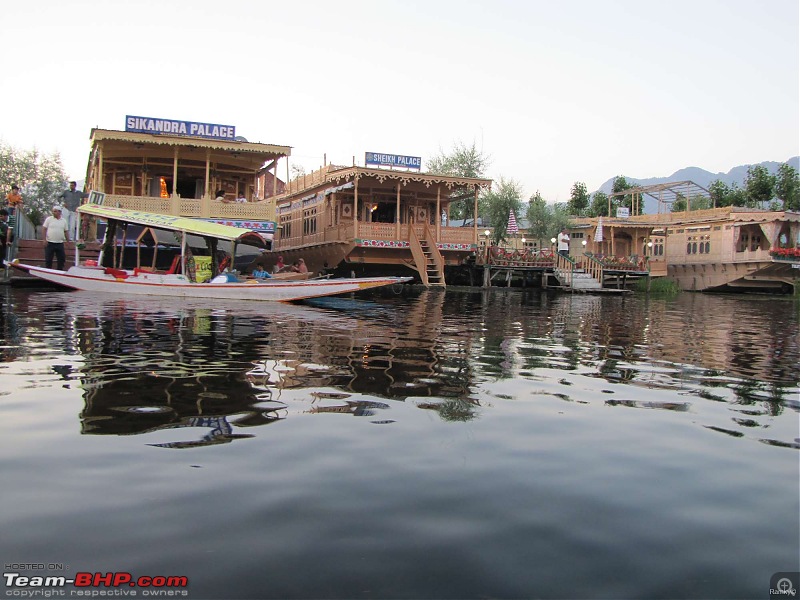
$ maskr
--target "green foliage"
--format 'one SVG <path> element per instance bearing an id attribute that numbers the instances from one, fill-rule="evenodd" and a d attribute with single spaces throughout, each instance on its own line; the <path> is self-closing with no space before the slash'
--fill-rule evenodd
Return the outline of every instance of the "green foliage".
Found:
<path id="1" fill-rule="evenodd" d="M 711 208 L 711 200 L 703 195 L 698 195 L 691 198 L 690 205 L 690 210 L 693 211 Z M 675 202 L 673 202 L 671 209 L 672 212 L 680 212 L 686 210 L 686 198 L 679 193 Z"/>
<path id="2" fill-rule="evenodd" d="M 800 181 L 798 177 L 798 171 L 787 163 L 781 164 L 775 177 L 774 193 L 782 205 L 782 210 L 800 211 Z"/>
<path id="3" fill-rule="evenodd" d="M 526 217 L 530 225 L 528 235 L 539 242 L 539 247 L 544 246 L 543 241 L 548 240 L 552 237 L 551 233 L 554 229 L 553 220 L 553 210 L 546 202 L 538 191 L 532 195 L 527 206 Z"/>
<path id="4" fill-rule="evenodd" d="M 589 205 L 589 195 L 587 189 L 586 184 L 582 182 L 575 182 L 571 189 L 570 199 L 568 205 L 568 210 L 571 215 L 582 216 L 585 212 Z"/>
<path id="5" fill-rule="evenodd" d="M 23 210 L 36 226 L 42 223 L 42 215 L 49 214 L 51 208 L 56 202 L 57 195 L 67 187 L 67 178 L 58 152 L 51 155 L 42 154 L 35 149 L 24 151 L 0 142 L 0 188 L 4 196 L 14 184 L 18 185 L 23 198 Z"/>
<path id="6" fill-rule="evenodd" d="M 635 187 L 636 186 L 631 185 L 624 176 L 617 176 L 614 180 L 612 188 L 612 192 L 616 194 Z M 633 194 L 627 194 L 623 196 L 615 196 L 616 202 L 616 206 L 612 207 L 612 211 L 617 207 L 628 207 L 633 215 Z"/>
<path id="7" fill-rule="evenodd" d="M 498 243 L 504 239 L 508 238 L 507 229 L 510 210 L 514 210 L 516 218 L 521 217 L 522 199 L 521 185 L 512 179 L 508 180 L 501 177 L 498 185 L 491 191 L 484 194 L 483 199 L 486 203 L 484 216 L 488 218 L 493 227 L 493 242 Z"/>
<path id="8" fill-rule="evenodd" d="M 483 178 L 490 163 L 490 157 L 478 150 L 474 142 L 469 146 L 459 141 L 448 154 L 440 149 L 440 154 L 428 160 L 426 170 L 431 173 L 459 177 Z M 473 198 L 465 198 L 450 205 L 450 216 L 454 219 L 463 219 L 473 215 Z M 482 214 L 486 207 L 486 202 L 479 199 L 479 213 Z"/>
<path id="9" fill-rule="evenodd" d="M 654 295 L 671 296 L 680 293 L 680 288 L 674 280 L 662 277 L 650 278 L 649 287 L 649 291 L 647 278 L 638 279 L 633 289 L 637 292 L 645 292 Z"/>
<path id="10" fill-rule="evenodd" d="M 568 227 L 570 222 L 570 216 L 567 203 L 556 203 L 552 205 L 552 226 L 549 237 L 555 237 L 563 229 Z"/>
<path id="11" fill-rule="evenodd" d="M 594 194 L 588 213 L 592 217 L 609 216 L 609 197 L 605 192 L 599 191 Z M 615 212 L 616 204 L 616 200 L 612 198 L 611 205 L 611 210 Z"/>
<path id="12" fill-rule="evenodd" d="M 769 173 L 765 166 L 759 165 L 755 165 L 748 168 L 745 180 L 745 198 L 746 206 L 753 208 L 760 207 L 771 200 L 773 196 L 773 190 L 776 180 L 775 176 Z"/>

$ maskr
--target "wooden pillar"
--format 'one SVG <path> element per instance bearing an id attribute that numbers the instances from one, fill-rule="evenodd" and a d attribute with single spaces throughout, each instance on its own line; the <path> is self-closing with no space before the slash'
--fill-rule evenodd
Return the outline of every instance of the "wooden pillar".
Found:
<path id="1" fill-rule="evenodd" d="M 208 198 L 210 195 L 210 151 L 208 150 L 206 151 L 205 174 L 205 186 L 204 197 Z"/>
<path id="2" fill-rule="evenodd" d="M 395 239 L 400 241 L 401 235 L 401 226 L 400 221 L 401 215 L 400 192 L 400 184 L 399 181 L 396 185 L 396 216 Z"/>
<path id="3" fill-rule="evenodd" d="M 478 202 L 479 188 L 476 184 L 474 187 L 474 206 L 473 229 L 473 243 L 477 245 L 478 243 L 478 226 L 477 222 L 478 214 Z"/>
<path id="4" fill-rule="evenodd" d="M 179 150 L 177 146 L 174 149 L 173 174 L 173 188 L 172 197 L 178 197 L 177 189 L 178 169 L 178 160 Z"/>
<path id="5" fill-rule="evenodd" d="M 103 150 L 103 146 L 101 143 L 98 147 L 98 187 L 101 192 L 105 192 L 104 179 Z"/>
<path id="6" fill-rule="evenodd" d="M 353 222 L 353 236 L 354 238 L 358 236 L 358 176 L 357 172 L 354 176 L 354 199 Z"/>
<path id="7" fill-rule="evenodd" d="M 440 184 L 437 188 L 436 211 L 436 224 L 437 222 L 436 230 L 436 242 L 439 243 L 441 242 L 441 200 L 440 196 L 441 190 Z"/>
<path id="8" fill-rule="evenodd" d="M 277 195 L 277 177 L 278 163 L 279 157 L 276 156 L 274 163 L 273 176 L 273 190 L 272 194 L 273 198 Z M 287 158 L 287 169 L 288 167 L 288 156 Z M 288 184 L 288 179 L 287 182 Z"/>

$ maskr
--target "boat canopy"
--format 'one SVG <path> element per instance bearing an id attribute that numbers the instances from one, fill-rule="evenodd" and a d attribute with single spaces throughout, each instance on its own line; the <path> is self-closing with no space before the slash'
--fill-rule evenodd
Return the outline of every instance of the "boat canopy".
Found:
<path id="1" fill-rule="evenodd" d="M 180 232 L 229 241 L 235 243 L 241 243 L 264 249 L 269 247 L 269 242 L 258 232 L 237 227 L 195 219 L 152 213 L 93 204 L 86 204 L 79 207 L 78 211 L 84 214 L 91 215 L 105 219 L 135 224 L 162 230 Z"/>

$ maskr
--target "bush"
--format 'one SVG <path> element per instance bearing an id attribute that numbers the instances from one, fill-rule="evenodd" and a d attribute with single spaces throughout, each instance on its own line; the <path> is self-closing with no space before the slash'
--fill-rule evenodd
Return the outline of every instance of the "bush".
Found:
<path id="1" fill-rule="evenodd" d="M 651 278 L 649 292 L 648 289 L 648 278 L 642 278 L 637 281 L 634 289 L 638 292 L 643 292 L 658 295 L 676 295 L 681 291 L 678 285 L 674 280 L 668 278 L 661 277 L 657 278 Z"/>

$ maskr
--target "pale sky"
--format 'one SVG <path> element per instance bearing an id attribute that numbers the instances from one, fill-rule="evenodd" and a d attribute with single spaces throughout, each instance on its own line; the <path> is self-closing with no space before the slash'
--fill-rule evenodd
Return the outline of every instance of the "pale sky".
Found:
<path id="1" fill-rule="evenodd" d="M 573 183 L 583 181 L 591 192 L 615 174 L 636 178 L 665 176 L 690 165 L 721 173 L 739 165 L 769 160 L 782 162 L 800 153 L 800 10 L 798 0 L 655 0 L 405 1 L 140 0 L 134 3 L 105 0 L 31 0 L 4 2 L 1 62 L 4 85 L 0 114 L 0 140 L 19 148 L 60 153 L 69 179 L 84 178 L 92 127 L 124 130 L 126 114 L 230 125 L 249 141 L 292 146 L 291 162 L 311 170 L 327 162 L 363 165 L 366 151 L 419 156 L 425 161 L 459 142 L 476 145 L 492 158 L 487 176 L 518 180 L 526 199 L 538 189 L 547 201 L 567 201 Z"/>

